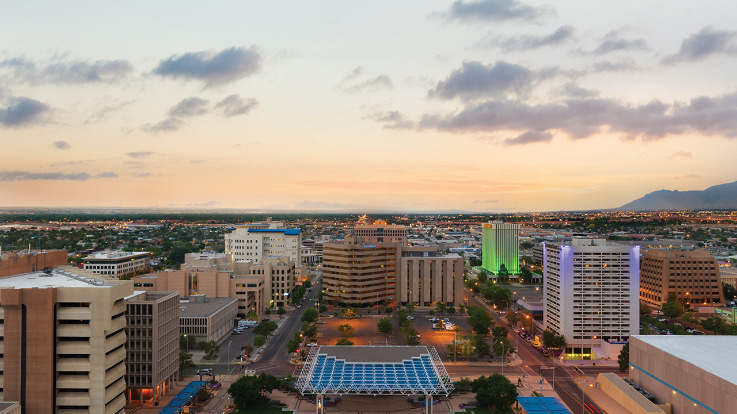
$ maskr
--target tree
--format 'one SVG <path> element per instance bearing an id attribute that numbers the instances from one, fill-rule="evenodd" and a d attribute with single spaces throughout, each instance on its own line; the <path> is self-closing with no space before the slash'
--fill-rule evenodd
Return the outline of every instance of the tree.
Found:
<path id="1" fill-rule="evenodd" d="M 547 348 L 562 349 L 566 347 L 566 340 L 564 335 L 559 335 L 555 332 L 547 328 L 543 333 L 542 337 L 543 341 L 543 345 Z"/>
<path id="2" fill-rule="evenodd" d="M 302 282 L 302 286 L 303 286 L 307 289 L 311 288 L 311 281 L 307 280 Z"/>
<path id="3" fill-rule="evenodd" d="M 301 321 L 311 323 L 313 323 L 317 321 L 319 316 L 318 311 L 314 308 L 309 308 L 304 311 L 304 313 L 301 318 Z M 321 305 L 321 313 L 322 311 L 322 307 L 325 306 L 325 311 L 327 311 L 327 307 L 325 305 Z"/>
<path id="4" fill-rule="evenodd" d="M 265 336 L 261 335 L 256 335 L 254 338 L 253 343 L 256 348 L 263 346 L 265 344 L 266 340 Z"/>
<path id="5" fill-rule="evenodd" d="M 640 316 L 643 317 L 647 316 L 651 314 L 652 310 L 650 306 L 644 303 L 640 303 Z"/>
<path id="6" fill-rule="evenodd" d="M 622 349 L 621 350 L 618 356 L 618 363 L 620 372 L 625 372 L 627 369 L 629 365 L 629 343 L 626 343 Z"/>
<path id="7" fill-rule="evenodd" d="M 475 334 L 482 336 L 485 336 L 489 334 L 493 321 L 492 317 L 488 311 L 484 308 L 477 306 L 473 306 L 468 309 L 469 318 L 468 322 Z"/>
<path id="8" fill-rule="evenodd" d="M 203 349 L 204 350 L 206 355 L 205 358 L 207 359 L 211 359 L 218 353 L 220 349 L 220 345 L 216 343 L 218 342 L 213 341 L 209 341 L 204 344 Z"/>
<path id="9" fill-rule="evenodd" d="M 408 302 L 406 306 L 407 312 L 411 315 L 413 312 L 416 306 L 414 302 Z"/>
<path id="10" fill-rule="evenodd" d="M 487 286 L 483 289 L 482 293 L 485 299 L 489 300 L 492 304 L 497 306 L 499 308 L 505 308 L 509 306 L 512 301 L 513 297 L 511 290 L 510 289 L 492 284 Z"/>
<path id="11" fill-rule="evenodd" d="M 181 335 L 180 338 L 180 349 L 182 350 L 195 349 L 197 346 L 197 342 L 196 338 L 190 335 Z"/>
<path id="12" fill-rule="evenodd" d="M 390 319 L 385 319 L 383 318 L 378 321 L 377 326 L 379 332 L 386 334 L 391 334 L 393 331 L 393 325 Z"/>
<path id="13" fill-rule="evenodd" d="M 344 325 L 339 325 L 337 329 L 338 329 L 339 334 L 344 337 L 348 337 L 352 336 L 354 332 L 354 328 L 349 324 L 342 324 Z"/>
<path id="14" fill-rule="evenodd" d="M 271 374 L 262 373 L 258 376 L 245 376 L 241 377 L 230 386 L 228 392 L 233 398 L 234 403 L 243 411 L 248 406 L 267 403 L 269 394 L 280 385 L 280 381 Z"/>
<path id="15" fill-rule="evenodd" d="M 486 341 L 483 336 L 478 335 L 474 335 L 472 339 L 473 344 L 476 350 L 476 355 L 477 353 L 478 358 L 482 358 L 485 356 L 492 356 L 491 346 Z"/>
<path id="16" fill-rule="evenodd" d="M 313 338 L 317 336 L 318 330 L 317 325 L 313 323 L 311 323 L 304 321 L 302 324 L 301 329 L 305 336 L 305 337 L 309 338 Z"/>
<path id="17" fill-rule="evenodd" d="M 206 388 L 201 388 L 196 394 L 195 396 L 197 401 L 202 402 L 207 401 L 209 398 L 211 394 Z"/>
<path id="18" fill-rule="evenodd" d="M 184 369 L 189 368 L 193 368 L 196 366 L 193 361 L 192 359 L 193 355 L 184 351 L 180 350 L 179 359 L 179 368 L 180 376 L 182 376 Z"/>
<path id="19" fill-rule="evenodd" d="M 730 284 L 722 282 L 723 291 L 725 299 L 726 300 L 732 300 L 736 298 L 737 296 L 737 288 L 734 286 Z"/>
<path id="20" fill-rule="evenodd" d="M 446 303 L 439 301 L 437 302 L 436 303 L 436 308 L 437 312 L 443 315 L 447 312 L 448 308 Z"/>
<path id="21" fill-rule="evenodd" d="M 448 312 L 450 315 L 454 315 L 456 312 L 456 311 L 455 307 L 451 306 L 449 307 L 448 308 Z"/>
<path id="22" fill-rule="evenodd" d="M 520 275 L 521 281 L 521 282 L 525 284 L 529 284 L 532 283 L 532 279 L 533 275 L 531 271 L 525 267 L 523 267 L 522 266 Z"/>
<path id="23" fill-rule="evenodd" d="M 509 272 L 506 267 L 505 264 L 501 264 L 497 275 L 497 283 L 504 284 L 509 284 Z"/>
<path id="24" fill-rule="evenodd" d="M 482 265 L 482 260 L 477 258 L 471 258 L 469 261 L 469 265 L 472 267 L 477 267 Z"/>
<path id="25" fill-rule="evenodd" d="M 319 312 L 320 314 L 324 313 L 328 311 L 328 309 L 327 305 L 323 304 L 322 303 L 319 307 Z M 306 310 L 305 313 L 307 312 Z"/>
<path id="26" fill-rule="evenodd" d="M 266 316 L 267 315 L 270 315 L 271 313 L 271 312 L 270 308 L 266 308 L 264 312 Z"/>
<path id="27" fill-rule="evenodd" d="M 477 279 L 478 283 L 481 284 L 486 283 L 488 280 L 488 274 L 485 270 L 481 270 L 478 274 Z"/>
<path id="28" fill-rule="evenodd" d="M 518 314 L 512 310 L 508 310 L 505 315 L 505 317 L 512 325 L 516 326 L 518 319 Z"/>
<path id="29" fill-rule="evenodd" d="M 273 321 L 268 320 L 260 323 L 255 327 L 253 331 L 255 335 L 260 335 L 267 336 L 274 332 L 278 327 L 277 323 Z"/>
<path id="30" fill-rule="evenodd" d="M 449 343 L 447 347 L 447 353 L 451 355 L 456 354 L 455 357 L 470 357 L 474 355 L 474 347 L 471 338 L 467 337 L 457 337 Z"/>
<path id="31" fill-rule="evenodd" d="M 355 344 L 350 340 L 348 338 L 342 337 L 343 338 L 338 338 L 337 342 L 336 340 L 336 345 L 339 345 L 352 346 Z"/>
<path id="32" fill-rule="evenodd" d="M 346 308 L 342 310 L 342 316 L 349 319 L 354 318 L 357 314 L 357 310 L 354 308 Z"/>
<path id="33" fill-rule="evenodd" d="M 683 305 L 680 301 L 676 300 L 669 300 L 663 304 L 661 310 L 664 315 L 670 318 L 675 318 L 683 314 L 684 310 Z"/>
<path id="34" fill-rule="evenodd" d="M 472 382 L 472 390 L 476 395 L 476 401 L 479 406 L 486 407 L 490 410 L 506 410 L 515 402 L 518 395 L 516 386 L 504 376 L 500 374 L 493 374 L 489 377 L 482 376 Z"/>
<path id="35" fill-rule="evenodd" d="M 301 343 L 301 339 L 303 339 L 299 336 L 299 332 L 297 332 L 294 337 L 287 342 L 287 352 L 289 353 L 293 353 L 297 351 Z"/>
<path id="36" fill-rule="evenodd" d="M 412 325 L 410 322 L 402 326 L 402 331 L 404 339 L 405 344 L 409 346 L 415 346 L 420 345 L 419 333 Z"/>
<path id="37" fill-rule="evenodd" d="M 495 340 L 498 338 L 506 338 L 508 335 L 508 330 L 504 327 L 494 327 L 491 332 L 491 334 L 494 338 Z"/>
<path id="38" fill-rule="evenodd" d="M 495 338 L 492 348 L 495 355 L 500 356 L 503 358 L 512 353 L 513 347 L 510 342 L 506 337 L 501 337 L 499 338 Z"/>
<path id="39" fill-rule="evenodd" d="M 283 306 L 279 306 L 277 310 L 277 314 L 281 317 L 286 314 L 286 311 Z"/>

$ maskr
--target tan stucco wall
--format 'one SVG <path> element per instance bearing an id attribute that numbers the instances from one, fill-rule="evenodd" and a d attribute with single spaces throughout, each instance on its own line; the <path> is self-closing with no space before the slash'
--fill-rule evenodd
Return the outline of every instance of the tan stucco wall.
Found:
<path id="1" fill-rule="evenodd" d="M 632 414 L 664 414 L 664 411 L 659 408 L 614 373 L 600 373 L 597 377 L 597 385 L 600 390 L 611 397 L 615 400 Z"/>

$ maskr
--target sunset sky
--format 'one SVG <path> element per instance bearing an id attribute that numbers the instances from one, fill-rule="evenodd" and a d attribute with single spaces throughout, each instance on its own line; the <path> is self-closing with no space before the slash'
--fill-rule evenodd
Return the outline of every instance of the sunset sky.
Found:
<path id="1" fill-rule="evenodd" d="M 737 179 L 737 1 L 596 1 L 438 0 L 306 1 L 13 2 L 5 5 L 0 20 L 0 206 L 45 206 L 196 207 L 319 211 L 459 211 L 492 212 L 597 209 L 617 207 L 658 189 L 698 190 Z"/>

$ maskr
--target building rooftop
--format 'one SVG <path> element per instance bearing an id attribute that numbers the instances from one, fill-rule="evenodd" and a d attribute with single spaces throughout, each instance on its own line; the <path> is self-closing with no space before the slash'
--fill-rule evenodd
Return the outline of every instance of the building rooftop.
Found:
<path id="1" fill-rule="evenodd" d="M 236 298 L 206 298 L 206 301 L 198 303 L 181 300 L 179 305 L 180 309 L 180 317 L 205 317 L 213 314 L 229 304 L 238 302 Z"/>
<path id="2" fill-rule="evenodd" d="M 394 363 L 429 354 L 429 349 L 425 346 L 325 346 L 321 346 L 319 352 L 350 362 L 389 362 Z"/>
<path id="3" fill-rule="evenodd" d="M 732 383 L 737 385 L 737 360 L 722 357 L 737 347 L 737 336 L 724 336 L 706 335 L 702 336 L 686 335 L 634 335 L 634 337 L 671 355 Z"/>
<path id="4" fill-rule="evenodd" d="M 302 229 L 280 229 L 268 228 L 264 229 L 258 228 L 252 228 L 247 230 L 250 233 L 282 233 L 286 235 L 299 235 L 301 230 Z"/>
<path id="5" fill-rule="evenodd" d="M 140 256 L 148 256 L 152 254 L 149 252 L 132 252 L 118 251 L 106 250 L 104 251 L 98 252 L 91 255 L 85 257 L 84 260 L 111 259 L 132 258 Z"/>
<path id="6" fill-rule="evenodd" d="M 0 288 L 13 288 L 18 289 L 41 288 L 76 287 L 106 287 L 115 286 L 120 283 L 113 283 L 107 279 L 91 277 L 56 269 L 50 273 L 46 273 L 41 271 L 33 272 L 10 276 L 0 278 Z"/>

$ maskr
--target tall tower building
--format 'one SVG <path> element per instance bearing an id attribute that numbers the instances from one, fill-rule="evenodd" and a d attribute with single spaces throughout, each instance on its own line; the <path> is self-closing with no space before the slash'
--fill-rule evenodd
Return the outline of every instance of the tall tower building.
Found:
<path id="1" fill-rule="evenodd" d="M 233 261 L 251 260 L 255 263 L 260 263 L 264 257 L 273 256 L 288 256 L 297 266 L 301 266 L 301 249 L 302 239 L 300 229 L 285 229 L 283 222 L 274 222 L 269 221 L 260 223 L 253 223 L 237 226 L 233 232 L 225 235 L 225 252 L 232 255 Z"/>
<path id="2" fill-rule="evenodd" d="M 644 303 L 658 309 L 671 298 L 682 302 L 689 308 L 697 304 L 702 305 L 722 306 L 725 304 L 718 263 L 707 251 L 672 251 L 650 250 L 643 255 L 642 262 L 640 292 L 640 300 Z"/>
<path id="3" fill-rule="evenodd" d="M 407 243 L 407 237 L 406 226 L 403 225 L 389 224 L 382 220 L 378 220 L 371 224 L 365 224 L 359 223 L 355 225 L 352 234 L 353 237 L 359 237 L 368 242 L 380 243 L 384 242 L 388 242 L 404 244 Z"/>
<path id="4" fill-rule="evenodd" d="M 565 336 L 568 346 L 566 352 L 571 359 L 586 359 L 605 356 L 612 357 L 619 349 L 615 344 L 622 344 L 631 336 L 639 333 L 639 246 L 629 246 L 609 245 L 604 239 L 575 239 L 569 244 L 544 243 L 544 323 L 545 327 Z"/>
<path id="5" fill-rule="evenodd" d="M 503 264 L 510 275 L 520 274 L 519 261 L 519 239 L 520 225 L 515 223 L 504 223 L 500 221 L 491 222 L 483 224 L 482 231 L 482 268 L 494 274 L 498 274 Z"/>

